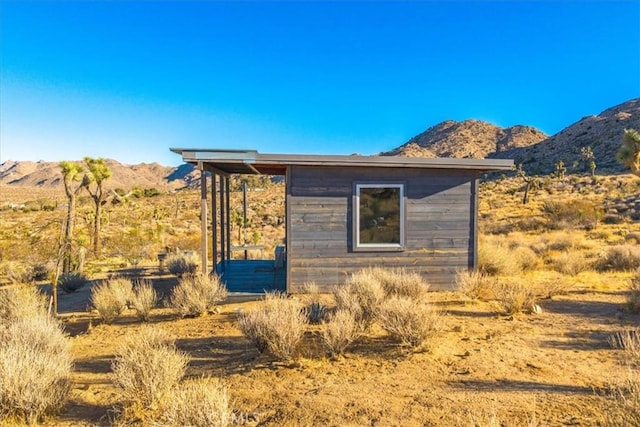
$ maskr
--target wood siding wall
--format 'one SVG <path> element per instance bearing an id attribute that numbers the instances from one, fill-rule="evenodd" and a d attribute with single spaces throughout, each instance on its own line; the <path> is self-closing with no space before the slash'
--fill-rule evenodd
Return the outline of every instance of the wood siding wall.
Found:
<path id="1" fill-rule="evenodd" d="M 287 185 L 287 207 L 288 215 L 287 244 L 288 291 L 300 292 L 305 282 L 314 281 L 325 292 L 335 285 L 343 283 L 350 273 L 366 266 L 403 267 L 422 274 L 433 289 L 452 289 L 456 270 L 473 266 L 476 243 L 476 203 L 477 177 L 475 173 L 455 170 L 435 170 L 368 168 L 298 167 L 292 166 L 289 171 Z M 387 183 L 405 183 L 406 219 L 406 239 L 404 252 L 353 252 L 353 199 L 355 182 Z"/>

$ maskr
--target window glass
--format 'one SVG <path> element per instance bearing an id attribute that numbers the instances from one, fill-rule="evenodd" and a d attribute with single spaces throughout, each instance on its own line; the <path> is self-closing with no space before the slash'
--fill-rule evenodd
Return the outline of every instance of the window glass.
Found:
<path id="1" fill-rule="evenodd" d="M 357 186 L 358 247 L 375 246 L 384 246 L 401 247 L 403 243 L 403 211 L 402 207 L 403 191 L 402 185 L 383 185 L 361 184 Z"/>

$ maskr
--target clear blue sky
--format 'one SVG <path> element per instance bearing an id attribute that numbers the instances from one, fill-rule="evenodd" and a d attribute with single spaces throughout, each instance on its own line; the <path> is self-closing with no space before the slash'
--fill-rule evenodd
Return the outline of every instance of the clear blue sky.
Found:
<path id="1" fill-rule="evenodd" d="M 85 156 L 114 158 L 124 163 L 157 162 L 167 165 L 180 164 L 179 156 L 169 152 L 169 147 L 250 148 L 266 153 L 373 154 L 393 148 L 442 120 L 482 119 L 503 126 L 527 123 L 551 135 L 577 120 L 640 95 L 640 1 L 422 1 L 391 2 L 287 1 L 278 2 L 168 1 L 0 1 L 0 161 L 80 159 Z"/>

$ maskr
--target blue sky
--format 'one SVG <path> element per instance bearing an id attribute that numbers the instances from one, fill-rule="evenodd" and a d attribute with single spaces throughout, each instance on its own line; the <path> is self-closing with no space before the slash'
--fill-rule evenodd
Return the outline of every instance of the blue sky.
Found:
<path id="1" fill-rule="evenodd" d="M 504 127 L 524 123 L 551 134 L 582 118 L 640 95 L 640 1 L 415 1 L 395 2 L 283 1 L 279 2 L 169 1 L 0 1 L 0 161 L 80 159 L 85 156 L 114 158 L 124 163 L 157 162 L 167 165 L 179 165 L 180 157 L 170 152 L 168 147 L 246 148 L 268 153 L 373 154 L 390 149 L 443 120 L 483 119 Z"/>

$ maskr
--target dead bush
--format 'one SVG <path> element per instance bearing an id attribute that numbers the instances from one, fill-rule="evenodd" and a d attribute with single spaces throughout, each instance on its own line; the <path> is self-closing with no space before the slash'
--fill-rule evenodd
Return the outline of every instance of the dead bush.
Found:
<path id="1" fill-rule="evenodd" d="M 148 321 L 151 310 L 156 306 L 158 299 L 156 291 L 155 291 L 151 282 L 146 280 L 142 280 L 136 282 L 133 288 L 133 291 L 130 303 L 132 308 L 136 311 L 138 318 L 143 321 Z"/>
<path id="2" fill-rule="evenodd" d="M 0 326 L 0 423 L 6 422 L 10 424 L 19 422 L 36 423 L 46 415 L 53 414 L 60 410 L 67 400 L 71 384 L 70 379 L 72 364 L 70 345 L 61 328 L 55 321 L 43 314 L 38 316 L 32 316 L 13 319 L 8 325 Z"/>
<path id="3" fill-rule="evenodd" d="M 624 361 L 630 362 L 634 365 L 640 364 L 640 330 L 636 329 L 631 330 L 625 330 L 616 333 L 609 338 L 609 341 L 613 348 L 616 348 L 624 350 L 626 356 Z"/>
<path id="4" fill-rule="evenodd" d="M 221 282 L 217 275 L 189 275 L 181 278 L 178 285 L 173 290 L 169 300 L 171 306 L 179 312 L 182 317 L 191 316 L 199 316 L 204 314 L 213 310 L 218 303 L 224 300 L 227 296 L 227 289 Z"/>
<path id="5" fill-rule="evenodd" d="M 523 271 L 529 271 L 537 269 L 541 264 L 541 260 L 535 252 L 531 248 L 524 246 L 517 246 L 513 251 L 513 255 L 516 259 L 517 263 Z"/>
<path id="6" fill-rule="evenodd" d="M 631 313 L 636 314 L 640 313 L 640 271 L 638 271 L 631 281 L 631 286 L 626 298 L 626 309 Z"/>
<path id="7" fill-rule="evenodd" d="M 130 413 L 137 414 L 160 407 L 165 402 L 184 375 L 189 357 L 176 349 L 172 338 L 164 331 L 156 327 L 145 326 L 139 330 L 126 336 L 123 342 L 117 350 L 112 365 L 114 382 L 118 387 Z"/>
<path id="8" fill-rule="evenodd" d="M 25 284 L 29 283 L 33 281 L 33 277 L 32 270 L 22 263 L 14 261 L 5 261 L 0 263 L 0 276 L 4 275 L 10 283 L 19 284 Z"/>
<path id="9" fill-rule="evenodd" d="M 379 280 L 386 295 L 387 296 L 404 296 L 422 300 L 426 297 L 429 286 L 420 274 L 408 272 L 404 269 L 386 269 L 377 267 L 370 269 L 370 274 L 372 278 Z"/>
<path id="10" fill-rule="evenodd" d="M 595 228 L 602 217 L 604 213 L 602 207 L 590 201 L 581 199 L 570 199 L 568 200 L 549 201 L 544 202 L 543 211 L 549 220 L 549 224 L 557 228 L 574 227 L 589 229 Z"/>
<path id="11" fill-rule="evenodd" d="M 473 300 L 489 298 L 493 291 L 496 281 L 492 276 L 477 270 L 461 270 L 456 273 L 456 284 L 458 291 L 462 292 L 464 295 Z"/>
<path id="12" fill-rule="evenodd" d="M 231 407 L 227 388 L 220 379 L 206 378 L 187 381 L 171 391 L 164 402 L 159 420 L 163 425 L 199 427 L 225 427 L 233 424 L 234 416 Z"/>
<path id="13" fill-rule="evenodd" d="M 505 245 L 494 241 L 486 240 L 481 242 L 478 248 L 478 270 L 489 275 L 513 275 L 521 272 L 522 268 L 518 260 L 510 249 Z"/>
<path id="14" fill-rule="evenodd" d="M 416 300 L 408 297 L 396 296 L 385 300 L 380 306 L 377 313 L 377 318 L 381 327 L 406 346 L 413 347 L 417 347 L 423 344 L 441 329 L 442 325 L 441 313 L 432 306 L 424 301 Z"/>
<path id="15" fill-rule="evenodd" d="M 582 272 L 590 269 L 591 265 L 582 253 L 575 251 L 569 251 L 567 252 L 562 252 L 551 257 L 551 264 L 553 269 L 558 272 L 567 275 L 574 276 Z"/>
<path id="16" fill-rule="evenodd" d="M 519 282 L 508 282 L 506 283 L 499 283 L 496 287 L 496 297 L 504 312 L 509 315 L 517 314 L 523 312 L 531 312 L 536 302 L 535 294 L 531 288 Z"/>
<path id="17" fill-rule="evenodd" d="M 124 278 L 115 278 L 100 283 L 94 286 L 91 291 L 91 298 L 92 306 L 97 310 L 100 317 L 105 323 L 111 323 L 126 309 L 133 294 L 131 280 Z"/>
<path id="18" fill-rule="evenodd" d="M 340 309 L 332 314 L 328 322 L 324 323 L 321 332 L 323 340 L 332 355 L 336 355 L 343 354 L 347 347 L 361 335 L 362 331 L 355 318 L 352 311 Z"/>
<path id="19" fill-rule="evenodd" d="M 639 268 L 640 266 L 640 247 L 629 245 L 617 245 L 609 248 L 604 256 L 598 264 L 599 270 L 608 270 L 626 271 Z"/>
<path id="20" fill-rule="evenodd" d="M 296 299 L 288 298 L 283 293 L 267 293 L 264 298 L 255 309 L 241 314 L 237 324 L 245 337 L 255 344 L 259 352 L 269 351 L 279 359 L 287 360 L 293 357 L 303 336 L 307 319 L 300 301 Z"/>
<path id="21" fill-rule="evenodd" d="M 344 285 L 337 286 L 334 290 L 334 298 L 336 302 L 338 310 L 342 309 L 351 311 L 363 332 L 368 329 L 375 319 L 376 313 L 379 306 L 386 296 L 385 290 L 379 278 L 373 269 L 369 268 L 358 271 L 351 276 Z"/>
<path id="22" fill-rule="evenodd" d="M 187 255 L 180 253 L 176 254 L 172 254 L 167 257 L 165 261 L 166 266 L 169 272 L 175 275 L 180 278 L 180 277 L 197 274 L 198 268 L 198 261 L 196 257 L 192 255 Z"/>
<path id="23" fill-rule="evenodd" d="M 8 325 L 9 323 L 18 319 L 41 317 L 46 316 L 45 308 L 46 310 L 47 301 L 45 297 L 35 286 L 23 284 L 0 289 L 0 325 Z"/>

